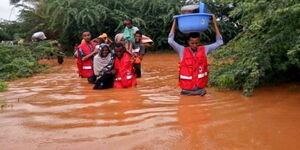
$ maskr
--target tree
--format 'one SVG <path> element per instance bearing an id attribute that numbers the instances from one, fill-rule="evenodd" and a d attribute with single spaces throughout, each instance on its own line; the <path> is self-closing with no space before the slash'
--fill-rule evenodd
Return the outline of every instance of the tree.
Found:
<path id="1" fill-rule="evenodd" d="M 300 15 L 300 4 L 292 0 L 280 0 L 270 3 L 269 0 L 250 0 L 237 2 L 234 10 L 230 12 L 230 17 L 237 19 L 239 23 L 243 26 L 243 31 L 239 34 L 225 46 L 215 53 L 213 57 L 215 61 L 212 65 L 211 70 L 212 70 L 210 84 L 215 85 L 221 88 L 238 89 L 243 89 L 244 95 L 252 95 L 254 87 L 270 83 L 277 83 L 281 81 L 286 81 L 298 79 L 300 74 L 300 31 L 299 29 L 300 23 L 298 19 Z"/>
<path id="2" fill-rule="evenodd" d="M 18 22 L 14 21 L 9 21 L 3 20 L 1 21 L 0 22 L 0 41 L 5 40 L 3 41 L 10 40 L 14 40 L 19 38 L 19 33 L 21 32 L 20 28 L 20 24 Z"/>
<path id="3" fill-rule="evenodd" d="M 26 34 L 28 38 L 35 32 L 42 30 L 51 38 L 59 39 L 61 42 L 72 47 L 75 43 L 80 41 L 82 31 L 87 30 L 91 31 L 93 35 L 97 36 L 99 34 L 105 32 L 112 36 L 124 29 L 123 20 L 126 18 L 132 18 L 135 25 L 139 27 L 145 35 L 150 36 L 155 42 L 156 48 L 169 48 L 167 41 L 167 37 L 171 24 L 173 15 L 179 14 L 180 7 L 187 3 L 187 2 L 179 0 L 153 0 L 149 1 L 139 0 L 123 0 L 125 1 L 113 0 L 108 1 L 102 0 L 55 0 L 49 1 L 43 0 L 39 1 L 35 0 L 23 0 L 21 4 L 19 1 L 16 6 L 25 8 L 21 12 L 20 19 L 22 23 L 24 33 Z M 224 39 L 230 39 L 234 37 L 238 31 L 232 22 L 221 21 L 220 24 L 224 31 Z M 213 42 L 215 39 L 212 28 L 206 32 L 202 33 L 202 42 L 207 43 Z M 212 8 L 217 4 L 207 1 L 208 5 Z M 211 9 L 213 14 L 215 10 Z M 33 5 L 35 7 L 29 7 Z"/>

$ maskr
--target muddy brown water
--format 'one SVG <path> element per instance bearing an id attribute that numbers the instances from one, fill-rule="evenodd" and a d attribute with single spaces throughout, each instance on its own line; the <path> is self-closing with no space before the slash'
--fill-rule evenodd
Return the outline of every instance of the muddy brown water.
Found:
<path id="1" fill-rule="evenodd" d="M 153 54 L 146 56 L 143 62 L 143 77 L 139 79 L 137 88 L 125 89 L 112 89 L 100 91 L 92 90 L 92 85 L 87 84 L 86 80 L 78 78 L 74 59 L 66 59 L 64 65 L 57 65 L 55 60 L 47 61 L 54 65 L 47 73 L 38 74 L 32 77 L 11 82 L 7 92 L 0 93 L 0 99 L 6 99 L 8 104 L 0 109 L 0 150 L 7 150 L 80 150 L 84 149 L 95 150 L 140 150 L 251 150 L 298 150 L 300 146 L 300 84 L 296 83 L 273 87 L 266 87 L 258 89 L 253 97 L 243 97 L 239 91 L 218 91 L 213 88 L 208 88 L 208 93 L 205 97 L 195 96 L 179 96 L 180 90 L 177 86 L 177 66 L 178 56 L 174 54 Z"/>

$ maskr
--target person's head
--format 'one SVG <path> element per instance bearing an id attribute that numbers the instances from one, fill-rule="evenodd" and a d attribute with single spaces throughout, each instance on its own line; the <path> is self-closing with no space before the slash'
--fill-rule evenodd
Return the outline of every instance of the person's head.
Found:
<path id="1" fill-rule="evenodd" d="M 108 38 L 107 34 L 105 33 L 104 33 L 100 35 L 99 38 L 103 38 L 104 40 Z"/>
<path id="2" fill-rule="evenodd" d="M 189 46 L 190 46 L 192 50 L 196 50 L 200 44 L 200 34 L 197 32 L 191 32 L 193 33 L 189 33 L 188 37 L 188 41 L 187 39 Z"/>
<path id="3" fill-rule="evenodd" d="M 122 58 L 123 55 L 125 51 L 125 48 L 123 44 L 121 43 L 116 43 L 114 49 L 115 53 L 118 58 Z"/>
<path id="4" fill-rule="evenodd" d="M 91 33 L 88 31 L 86 31 L 82 33 L 82 37 L 85 42 L 90 42 L 91 40 Z"/>
<path id="5" fill-rule="evenodd" d="M 138 31 L 135 33 L 135 39 L 136 43 L 141 43 L 142 39 L 142 32 Z"/>
<path id="6" fill-rule="evenodd" d="M 107 44 L 102 45 L 100 46 L 101 48 L 101 57 L 107 57 L 110 52 L 109 47 Z"/>
<path id="7" fill-rule="evenodd" d="M 63 46 L 59 43 L 57 43 L 57 47 L 60 48 Z"/>
<path id="8" fill-rule="evenodd" d="M 128 18 L 124 20 L 124 25 L 129 28 L 133 27 L 132 26 L 132 20 L 129 18 Z"/>
<path id="9" fill-rule="evenodd" d="M 97 45 L 99 45 L 103 43 L 104 43 L 104 39 L 102 38 L 98 38 L 100 37 L 96 38 L 92 41 L 96 42 Z"/>

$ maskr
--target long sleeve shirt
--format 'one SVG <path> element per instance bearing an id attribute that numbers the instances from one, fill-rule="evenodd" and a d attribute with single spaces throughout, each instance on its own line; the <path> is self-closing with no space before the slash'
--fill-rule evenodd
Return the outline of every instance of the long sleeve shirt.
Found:
<path id="1" fill-rule="evenodd" d="M 174 41 L 174 36 L 176 36 L 172 33 L 170 33 L 168 38 L 168 42 L 173 49 L 179 54 L 180 60 L 184 59 L 183 58 L 184 50 L 184 46 L 181 45 Z M 222 37 L 223 36 L 216 36 L 216 42 L 208 45 L 203 45 L 205 46 L 205 50 L 206 54 L 207 55 L 218 48 L 222 45 L 224 44 Z"/>

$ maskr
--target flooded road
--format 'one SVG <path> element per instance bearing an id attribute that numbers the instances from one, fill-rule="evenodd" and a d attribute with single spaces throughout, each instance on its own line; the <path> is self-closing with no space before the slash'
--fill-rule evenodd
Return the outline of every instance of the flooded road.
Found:
<path id="1" fill-rule="evenodd" d="M 88 84 L 86 80 L 78 78 L 74 59 L 67 59 L 64 64 L 60 66 L 53 60 L 54 66 L 46 73 L 40 74 L 30 78 L 18 80 L 10 83 L 9 90 L 0 94 L 0 99 L 6 99 L 8 104 L 0 109 L 0 150 L 80 150 L 84 149 L 95 150 L 232 150 L 298 150 L 300 146 L 300 83 L 289 84 L 278 87 L 266 87 L 258 89 L 253 97 L 243 97 L 239 91 L 229 91 L 221 92 L 211 88 L 207 89 L 208 93 L 205 97 L 195 96 L 179 96 L 180 90 L 177 86 L 177 66 L 178 56 L 174 54 L 152 54 L 146 56 L 143 62 L 143 77 L 139 79 L 137 88 L 127 89 L 114 89 L 99 91 L 92 90 L 92 85 Z"/>

